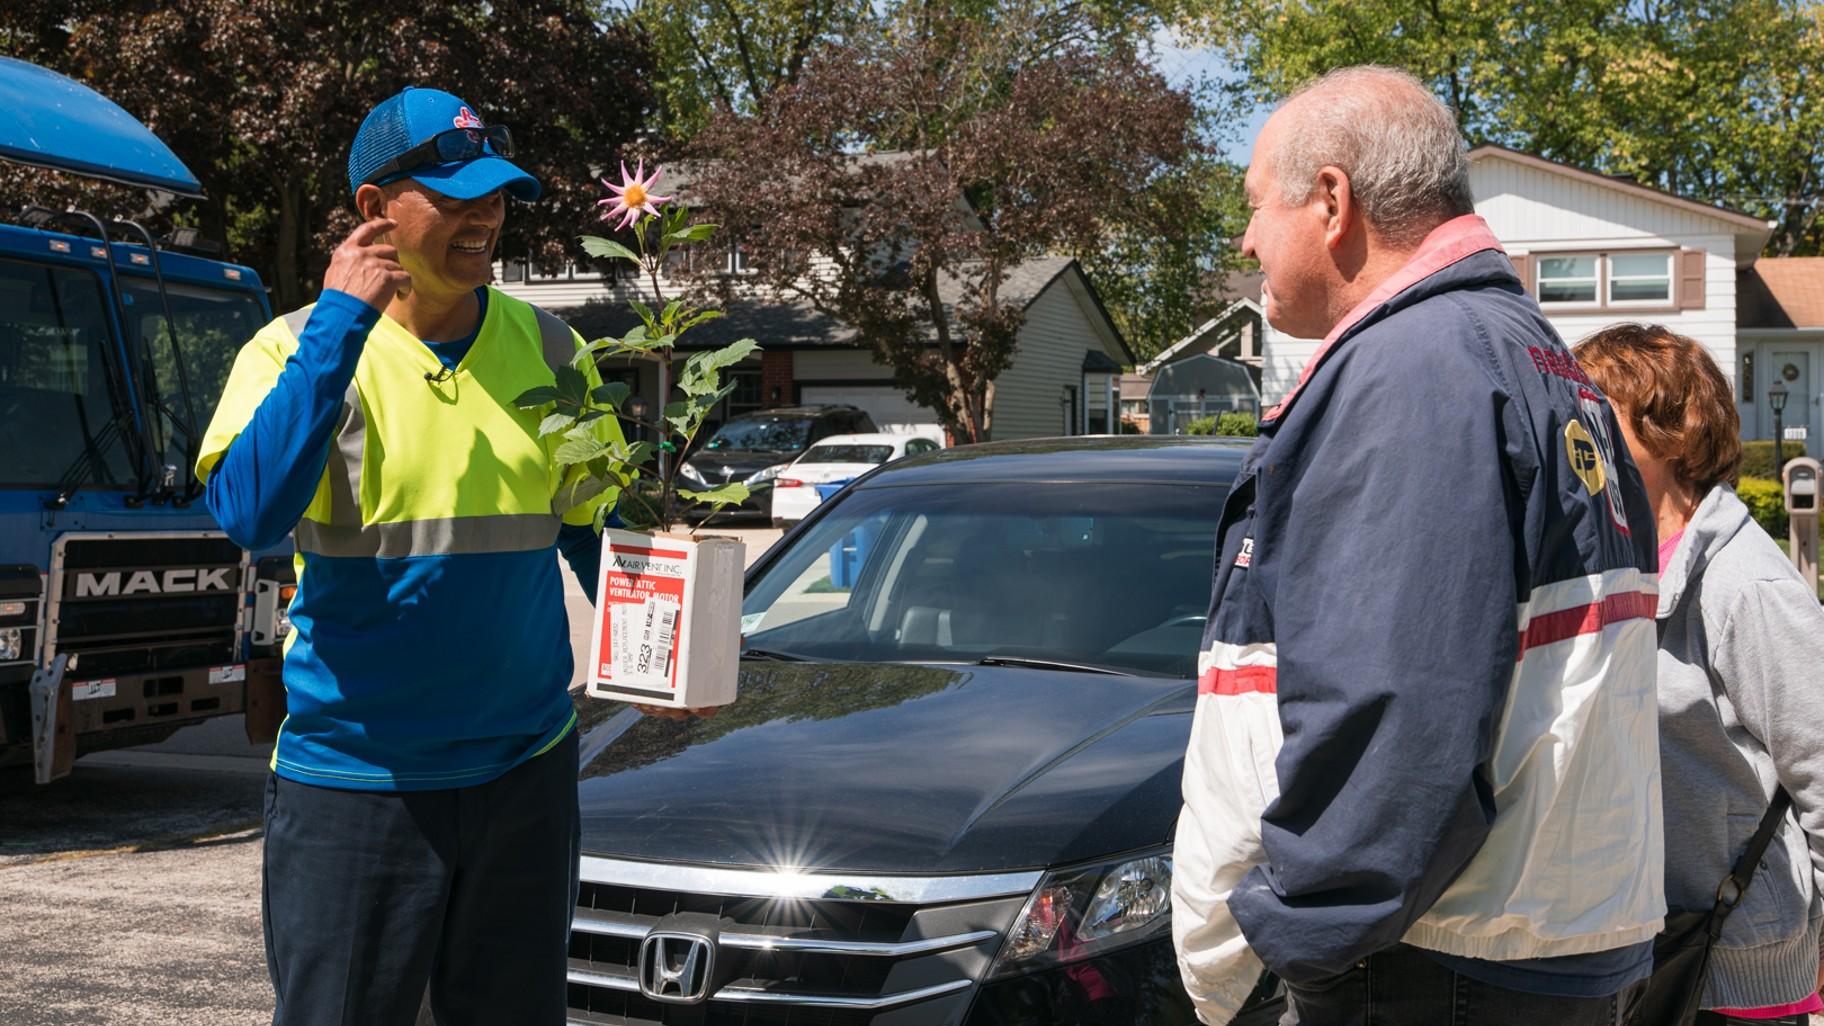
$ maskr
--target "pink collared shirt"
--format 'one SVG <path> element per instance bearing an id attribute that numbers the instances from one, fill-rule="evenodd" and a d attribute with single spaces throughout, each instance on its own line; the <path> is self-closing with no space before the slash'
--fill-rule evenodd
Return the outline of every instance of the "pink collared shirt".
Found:
<path id="1" fill-rule="evenodd" d="M 1438 226 L 1424 240 L 1408 262 L 1369 294 L 1329 331 L 1316 353 L 1306 365 L 1292 391 L 1266 414 L 1265 420 L 1274 420 L 1289 406 L 1341 336 L 1384 302 L 1428 277 L 1476 252 L 1491 249 L 1504 252 L 1498 239 L 1480 215 L 1468 214 L 1457 217 Z"/>

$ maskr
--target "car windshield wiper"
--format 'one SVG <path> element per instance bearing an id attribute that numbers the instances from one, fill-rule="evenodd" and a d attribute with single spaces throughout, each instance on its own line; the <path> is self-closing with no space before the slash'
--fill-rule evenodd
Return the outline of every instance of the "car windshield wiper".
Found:
<path id="1" fill-rule="evenodd" d="M 1136 676 L 1131 672 L 1100 666 L 1051 660 L 1010 656 L 989 656 L 978 660 L 977 665 L 988 666 L 1006 666 L 1123 676 Z"/>
<path id="2" fill-rule="evenodd" d="M 740 652 L 740 660 L 750 660 L 787 661 L 791 662 L 806 661 L 806 657 L 778 651 L 765 649 L 745 648 Z"/>

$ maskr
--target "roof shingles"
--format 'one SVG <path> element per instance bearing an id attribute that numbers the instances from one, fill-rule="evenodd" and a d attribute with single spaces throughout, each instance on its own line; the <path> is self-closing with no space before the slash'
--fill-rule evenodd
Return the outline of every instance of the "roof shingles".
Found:
<path id="1" fill-rule="evenodd" d="M 1737 326 L 1741 328 L 1824 328 L 1824 257 L 1761 258 L 1750 268 L 1738 273 L 1737 309 Z"/>

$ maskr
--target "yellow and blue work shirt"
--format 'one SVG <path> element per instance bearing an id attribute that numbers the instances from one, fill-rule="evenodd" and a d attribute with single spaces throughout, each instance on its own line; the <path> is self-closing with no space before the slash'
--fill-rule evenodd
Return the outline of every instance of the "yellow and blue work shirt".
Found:
<path id="1" fill-rule="evenodd" d="M 455 787 L 485 782 L 555 745 L 575 724 L 567 687 L 573 666 L 556 548 L 561 524 L 588 525 L 610 493 L 572 503 L 580 467 L 561 475 L 552 455 L 562 436 L 538 437 L 539 413 L 514 408 L 513 400 L 528 389 L 554 383 L 556 367 L 569 363 L 583 339 L 546 312 L 490 288 L 475 341 L 452 371 L 403 326 L 343 292 L 326 291 L 315 305 L 274 320 L 243 346 L 205 438 L 197 471 L 208 478 L 208 506 L 236 542 L 255 549 L 294 533 L 298 585 L 283 659 L 288 711 L 273 754 L 273 771 L 290 780 L 341 788 L 398 791 Z M 594 421 L 599 438 L 621 439 L 615 417 Z"/>

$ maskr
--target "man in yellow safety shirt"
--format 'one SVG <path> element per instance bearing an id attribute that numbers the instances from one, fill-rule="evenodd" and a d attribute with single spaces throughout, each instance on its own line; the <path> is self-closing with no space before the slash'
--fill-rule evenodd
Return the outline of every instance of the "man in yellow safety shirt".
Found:
<path id="1" fill-rule="evenodd" d="M 237 544 L 258 549 L 295 535 L 298 583 L 282 670 L 289 712 L 279 732 L 265 797 L 264 924 L 276 1024 L 409 1026 L 427 989 L 439 1024 L 551 1024 L 565 1021 L 565 961 L 578 862 L 577 744 L 569 684 L 572 662 L 557 551 L 593 590 L 601 547 L 591 522 L 605 496 L 565 508 L 572 491 L 551 457 L 558 437 L 539 439 L 539 416 L 512 404 L 527 389 L 551 383 L 583 341 L 553 316 L 487 287 L 508 199 L 535 200 L 540 183 L 510 162 L 511 135 L 447 92 L 411 88 L 377 105 L 360 127 L 348 162 L 349 184 L 364 222 L 335 250 L 317 303 L 270 322 L 241 350 L 198 459 L 210 511 Z M 595 421 L 602 439 L 621 437 L 613 417 Z"/>

